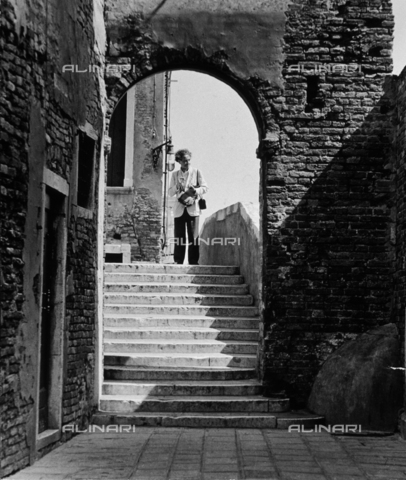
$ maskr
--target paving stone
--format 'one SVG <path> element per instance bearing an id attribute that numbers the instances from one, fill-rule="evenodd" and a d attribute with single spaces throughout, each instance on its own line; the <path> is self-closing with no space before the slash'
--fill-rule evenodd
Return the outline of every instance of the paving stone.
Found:
<path id="1" fill-rule="evenodd" d="M 248 480 L 261 479 L 269 479 L 273 478 L 277 479 L 278 478 L 276 470 L 268 469 L 244 469 L 245 478 Z"/>
<path id="2" fill-rule="evenodd" d="M 204 472 L 232 472 L 237 473 L 239 469 L 237 463 L 231 462 L 233 463 L 224 463 L 204 464 L 203 469 Z"/>
<path id="3" fill-rule="evenodd" d="M 264 463 L 269 462 L 269 453 L 265 454 L 267 455 L 260 456 L 256 456 L 254 455 L 250 456 L 242 455 L 242 461 L 245 463 L 243 464 L 250 463 Z"/>
<path id="4" fill-rule="evenodd" d="M 277 458 L 281 458 L 281 459 L 286 457 L 286 452 L 290 450 L 291 450 L 291 454 L 290 458 L 293 459 L 297 457 L 304 457 L 308 456 L 308 449 L 304 448 L 291 447 L 287 447 L 283 449 L 276 449 L 272 446 L 272 452 L 276 459 Z"/>
<path id="5" fill-rule="evenodd" d="M 206 455 L 204 464 L 205 468 L 208 467 L 222 465 L 238 465 L 237 457 L 231 458 L 229 458 L 224 456 L 220 457 L 207 457 Z"/>
<path id="6" fill-rule="evenodd" d="M 283 474 L 283 479 L 286 480 L 327 480 L 327 477 L 321 474 L 313 473 L 306 473 L 292 472 L 288 472 Z"/>
<path id="7" fill-rule="evenodd" d="M 238 478 L 237 474 L 234 472 L 217 472 L 213 473 L 204 473 L 203 476 L 203 480 L 237 480 Z"/>
<path id="8" fill-rule="evenodd" d="M 318 464 L 322 465 L 324 469 L 325 468 L 335 468 L 336 466 L 341 467 L 343 466 L 348 467 L 352 467 L 353 465 L 353 461 L 347 457 L 339 458 L 334 458 L 329 457 L 325 459 L 320 459 L 319 456 L 316 456 Z"/>
<path id="9" fill-rule="evenodd" d="M 368 474 L 370 478 L 385 479 L 396 480 L 401 479 L 403 480 L 405 477 L 405 472 L 395 472 L 389 471 L 391 472 L 386 471 L 379 471 L 371 472 Z"/>
<path id="10" fill-rule="evenodd" d="M 161 475 L 152 472 L 150 473 L 140 472 L 139 474 L 137 471 L 136 476 L 134 476 L 130 477 L 130 480 L 166 480 L 167 477 L 166 473 Z"/>
<path id="11" fill-rule="evenodd" d="M 274 466 L 275 465 L 269 462 L 249 462 L 251 463 L 242 462 L 241 464 L 242 466 L 245 470 L 250 469 L 254 469 L 265 470 Z"/>
<path id="12" fill-rule="evenodd" d="M 155 475 L 159 476 L 160 475 L 164 476 L 167 474 L 168 468 L 161 468 L 157 467 L 153 468 L 151 465 L 151 468 L 140 467 L 136 469 L 136 473 L 140 475 L 140 476 L 145 475 Z"/>
<path id="13" fill-rule="evenodd" d="M 200 470 L 198 473 L 194 473 L 190 472 L 182 473 L 181 471 L 177 471 L 172 474 L 169 475 L 169 480 L 184 480 L 182 479 L 189 480 L 199 480 L 201 479 L 201 475 Z"/>
<path id="14" fill-rule="evenodd" d="M 292 472 L 311 474 L 321 474 L 323 473 L 321 468 L 316 465 L 312 466 L 313 465 L 280 465 L 278 461 L 276 464 L 278 468 L 278 470 L 285 474 L 285 473 L 289 474 Z"/>
<path id="15" fill-rule="evenodd" d="M 309 452 L 302 452 L 296 455 L 288 453 L 282 454 L 280 453 L 276 454 L 272 452 L 273 457 L 279 462 L 283 463 L 284 462 L 297 462 L 306 461 L 313 457 L 309 454 Z"/>
<path id="16" fill-rule="evenodd" d="M 366 471 L 369 478 L 397 480 L 406 477 L 406 465 L 391 464 L 392 445 L 401 446 L 405 444 L 394 443 L 391 438 L 378 442 L 370 442 L 367 438 L 369 452 L 383 458 L 388 458 L 388 465 L 362 464 L 357 462 L 357 457 L 352 455 L 350 440 L 322 436 L 317 440 L 312 441 L 311 449 L 304 455 L 292 455 L 298 445 L 304 447 L 301 434 L 292 435 L 296 445 L 281 438 L 282 449 L 275 438 L 272 446 L 261 448 L 260 455 L 245 456 L 242 449 L 237 449 L 236 440 L 242 438 L 244 430 L 233 429 L 221 430 L 203 430 L 171 429 L 169 434 L 165 434 L 166 429 L 139 428 L 135 433 L 113 436 L 82 434 L 38 461 L 36 465 L 10 476 L 10 480 L 86 480 L 120 479 L 131 478 L 137 480 L 143 479 L 188 480 L 209 478 L 217 480 L 224 478 L 228 480 L 233 478 L 251 480 L 257 479 L 300 480 L 366 480 Z M 323 456 L 319 461 L 318 447 L 323 448 L 326 439 L 332 440 L 340 450 L 338 457 Z M 130 450 L 136 441 L 138 450 L 145 448 L 140 458 L 136 455 L 120 454 L 123 448 Z M 188 439 L 198 444 L 192 446 L 192 454 L 183 454 Z M 272 456 L 274 448 L 285 453 L 279 458 Z M 396 450 L 394 458 L 402 459 L 400 452 Z M 264 434 L 258 429 L 259 438 Z M 292 456 L 287 456 L 291 450 Z M 387 455 L 382 454 L 383 449 Z"/>
<path id="17" fill-rule="evenodd" d="M 365 480 L 366 478 L 365 476 L 361 475 L 343 475 L 329 474 L 329 479 L 334 480 Z"/>
<path id="18" fill-rule="evenodd" d="M 349 466 L 341 465 L 323 465 L 323 469 L 328 473 L 331 474 L 352 475 L 361 475 L 363 472 L 358 468 L 353 466 L 347 465 Z"/>
<path id="19" fill-rule="evenodd" d="M 174 463 L 189 462 L 195 462 L 200 461 L 201 456 L 200 454 L 192 455 L 182 455 L 176 454 L 176 456 L 174 458 Z"/>
<path id="20" fill-rule="evenodd" d="M 22 473 L 13 475 L 11 478 L 13 478 L 13 480 L 65 480 L 69 478 L 66 473 L 61 473 L 61 474 L 54 472 L 51 474 L 37 473 L 33 472 L 27 473 L 24 470 Z"/>
<path id="21" fill-rule="evenodd" d="M 198 463 L 193 464 L 193 463 L 173 464 L 172 464 L 171 468 L 171 472 L 179 471 L 180 472 L 188 471 L 193 472 L 200 472 L 200 469 L 201 465 L 199 461 Z"/>

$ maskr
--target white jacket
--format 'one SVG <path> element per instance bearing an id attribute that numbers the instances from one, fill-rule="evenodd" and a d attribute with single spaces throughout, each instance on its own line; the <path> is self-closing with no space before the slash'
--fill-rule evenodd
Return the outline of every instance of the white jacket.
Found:
<path id="1" fill-rule="evenodd" d="M 191 186 L 195 187 L 198 197 L 192 206 L 188 207 L 179 202 L 176 202 L 174 207 L 173 212 L 175 218 L 182 216 L 186 207 L 189 215 L 194 216 L 200 215 L 200 209 L 197 201 L 208 191 L 208 186 L 202 175 L 200 170 L 193 168 L 189 168 L 188 174 L 184 188 L 186 191 Z M 179 179 L 181 171 L 181 169 L 173 172 L 171 178 L 168 192 L 171 197 L 176 195 L 178 199 L 184 192 L 180 190 L 181 184 Z"/>

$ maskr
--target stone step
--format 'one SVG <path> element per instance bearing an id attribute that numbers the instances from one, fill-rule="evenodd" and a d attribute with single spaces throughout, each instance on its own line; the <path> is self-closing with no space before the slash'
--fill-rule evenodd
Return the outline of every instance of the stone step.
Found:
<path id="1" fill-rule="evenodd" d="M 195 368 L 196 367 L 207 367 L 214 368 L 224 367 L 256 368 L 257 360 L 256 355 L 240 354 L 228 355 L 219 353 L 203 354 L 183 354 L 177 353 L 163 354 L 153 353 L 125 354 L 121 353 L 110 354 L 105 351 L 104 358 L 104 366 L 111 366 L 154 367 L 166 368 L 183 367 Z"/>
<path id="2" fill-rule="evenodd" d="M 249 294 L 248 288 L 246 284 L 232 285 L 214 285 L 210 284 L 204 285 L 196 285 L 185 283 L 146 283 L 113 282 L 115 283 L 106 282 L 104 286 L 104 292 L 107 293 L 150 293 L 161 294 L 165 293 L 169 294 L 174 293 L 180 293 L 186 295 L 192 294 L 207 295 L 227 295 L 231 296 L 240 295 L 245 295 Z"/>
<path id="3" fill-rule="evenodd" d="M 144 380 L 153 381 L 157 380 L 174 381 L 182 380 L 183 381 L 203 381 L 207 380 L 220 381 L 239 380 L 256 379 L 256 370 L 253 368 L 235 368 L 225 367 L 221 368 L 217 367 L 207 368 L 178 368 L 174 367 L 160 368 L 137 367 L 125 366 L 120 367 L 108 366 L 104 366 L 104 380 Z"/>
<path id="4" fill-rule="evenodd" d="M 151 397 L 172 396 L 183 396 L 187 397 L 202 396 L 210 396 L 209 400 L 214 396 L 242 396 L 261 395 L 263 390 L 262 385 L 256 380 L 228 381 L 229 382 L 219 381 L 179 381 L 169 383 L 166 381 L 129 381 L 125 382 L 121 381 L 105 381 L 102 386 L 102 395 L 124 395 L 147 396 L 149 400 Z"/>
<path id="5" fill-rule="evenodd" d="M 141 315 L 129 314 L 125 315 L 115 314 L 104 314 L 104 327 L 121 327 L 144 328 L 173 328 L 177 329 L 186 328 L 206 328 L 231 329 L 235 328 L 248 329 L 259 329 L 259 317 L 228 317 L 173 315 Z"/>
<path id="6" fill-rule="evenodd" d="M 239 266 L 217 266 L 195 265 L 179 265 L 169 264 L 147 263 L 133 263 L 129 264 L 119 263 L 105 263 L 104 268 L 105 272 L 138 273 L 182 274 L 219 275 L 239 275 Z"/>
<path id="7" fill-rule="evenodd" d="M 325 421 L 323 417 L 303 412 L 269 413 L 251 413 L 247 412 L 243 413 L 218 413 L 214 412 L 206 413 L 202 413 L 156 412 L 152 413 L 142 412 L 136 412 L 128 414 L 119 414 L 99 412 L 93 416 L 91 423 L 95 428 L 94 432 L 103 431 L 102 427 L 117 425 L 117 431 L 130 431 L 131 426 L 167 427 L 202 428 L 233 428 L 286 429 L 291 425 L 302 425 L 307 429 L 313 428 L 318 425 L 324 425 Z"/>
<path id="8" fill-rule="evenodd" d="M 212 353 L 235 354 L 256 354 L 258 346 L 258 342 L 238 341 L 190 340 L 183 340 L 179 341 L 175 340 L 130 340 L 128 339 L 120 340 L 104 339 L 104 353 L 162 353 L 167 354 L 176 353 L 203 354 Z"/>
<path id="9" fill-rule="evenodd" d="M 143 305 L 182 305 L 223 306 L 249 306 L 253 304 L 253 299 L 251 295 L 210 295 L 188 294 L 144 293 L 123 293 L 105 293 L 104 297 L 106 304 Z"/>
<path id="10" fill-rule="evenodd" d="M 263 412 L 267 413 L 274 412 L 283 412 L 289 409 L 289 399 L 271 399 L 260 396 L 250 396 L 246 397 L 240 396 L 212 396 L 208 397 L 202 396 L 196 396 L 192 397 L 186 396 L 154 397 L 150 397 L 146 395 L 102 395 L 100 402 L 100 410 L 107 412 L 186 412 Z"/>
<path id="11" fill-rule="evenodd" d="M 135 304 L 131 305 L 125 304 L 114 304 L 104 303 L 104 314 L 118 314 L 155 315 L 169 315 L 206 316 L 233 317 L 254 317 L 258 315 L 258 308 L 251 306 L 224 306 L 180 305 L 147 305 Z"/>
<path id="12" fill-rule="evenodd" d="M 224 340 L 247 341 L 258 341 L 259 329 L 253 329 L 249 330 L 243 329 L 226 329 L 202 328 L 179 328 L 175 329 L 171 328 L 153 327 L 148 328 L 112 327 L 104 327 L 104 339 L 113 339 L 130 340 L 135 339 L 156 340 L 160 339 L 167 340 Z"/>
<path id="13" fill-rule="evenodd" d="M 173 284 L 177 283 L 197 285 L 203 285 L 207 284 L 214 285 L 236 285 L 245 283 L 242 275 L 205 275 L 197 274 L 193 275 L 189 274 L 176 274 L 154 273 L 136 273 L 126 272 L 122 273 L 118 272 L 111 272 L 105 271 L 104 280 L 107 283 L 122 283 L 126 282 L 131 283 L 168 283 Z"/>
<path id="14" fill-rule="evenodd" d="M 266 398 L 261 396 L 263 388 L 256 378 L 259 325 L 258 311 L 237 267 L 209 266 L 186 266 L 145 263 L 128 264 L 106 264 L 104 294 L 104 379 L 99 409 L 108 413 L 100 413 L 96 417 L 102 426 L 107 417 L 112 424 L 123 413 L 119 420 L 127 419 L 140 425 L 218 426 L 233 425 L 253 428 L 253 424 L 273 429 L 277 424 L 275 412 L 284 412 L 289 409 L 289 400 L 285 398 Z"/>

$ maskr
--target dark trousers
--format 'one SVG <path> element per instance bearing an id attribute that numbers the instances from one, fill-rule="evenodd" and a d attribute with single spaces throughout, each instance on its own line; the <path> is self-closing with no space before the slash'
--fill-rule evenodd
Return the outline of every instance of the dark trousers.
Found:
<path id="1" fill-rule="evenodd" d="M 175 238 L 174 257 L 175 264 L 183 264 L 186 250 L 186 245 L 188 245 L 188 262 L 192 265 L 197 265 L 199 258 L 199 246 L 198 242 L 199 220 L 199 216 L 190 216 L 185 207 L 183 215 L 174 219 L 174 234 Z M 188 240 L 186 244 L 186 229 Z"/>

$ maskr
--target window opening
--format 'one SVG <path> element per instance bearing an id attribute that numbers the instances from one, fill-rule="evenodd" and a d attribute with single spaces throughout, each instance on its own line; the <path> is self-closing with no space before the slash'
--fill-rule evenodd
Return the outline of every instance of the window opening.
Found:
<path id="1" fill-rule="evenodd" d="M 90 208 L 92 199 L 92 189 L 93 169 L 94 161 L 95 141 L 83 132 L 79 132 L 78 180 L 78 185 L 77 202 L 78 206 L 85 208 Z"/>
<path id="2" fill-rule="evenodd" d="M 126 131 L 127 105 L 127 95 L 125 95 L 118 104 L 112 116 L 109 131 L 109 135 L 111 139 L 111 149 L 108 161 L 107 178 L 107 186 L 115 186 L 120 187 L 124 186 L 125 170 Z"/>
<path id="3" fill-rule="evenodd" d="M 305 108 L 305 112 L 312 112 L 316 108 L 320 109 L 325 106 L 324 99 L 321 93 L 320 88 L 320 78 L 317 76 L 307 76 L 307 83 L 306 100 L 307 104 Z"/>
<path id="4" fill-rule="evenodd" d="M 121 253 L 115 254 L 117 253 L 106 253 L 105 256 L 105 262 L 108 263 L 123 263 L 123 254 Z"/>

